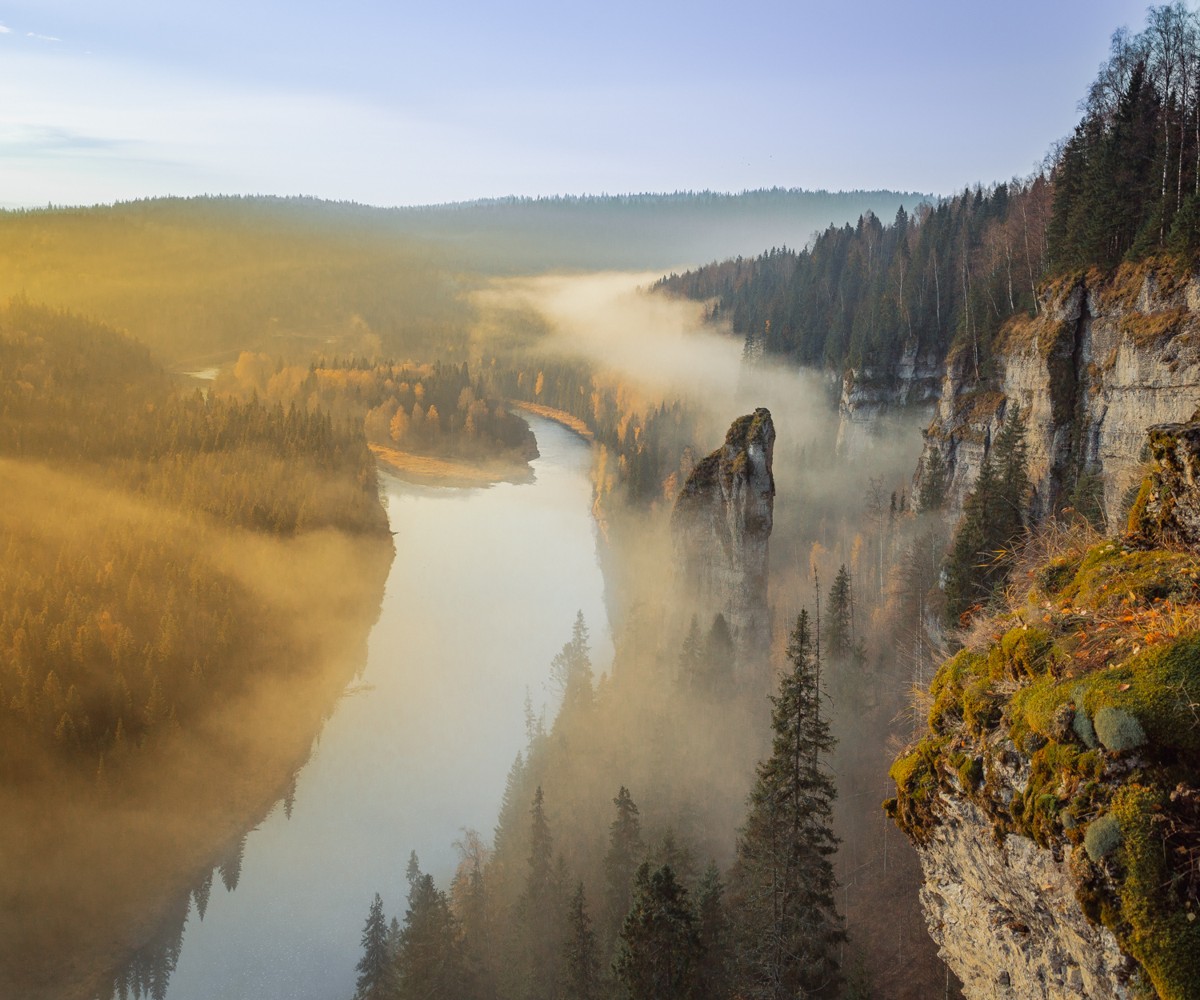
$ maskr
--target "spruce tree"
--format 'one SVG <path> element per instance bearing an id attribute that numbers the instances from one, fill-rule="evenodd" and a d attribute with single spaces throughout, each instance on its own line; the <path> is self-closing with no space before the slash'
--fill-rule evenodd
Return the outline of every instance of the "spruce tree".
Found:
<path id="1" fill-rule="evenodd" d="M 939 447 L 931 447 L 924 463 L 917 499 L 917 513 L 926 513 L 940 510 L 945 506 L 947 487 L 947 468 Z"/>
<path id="2" fill-rule="evenodd" d="M 561 994 L 563 1000 L 599 1000 L 600 990 L 598 946 L 590 917 L 587 912 L 583 882 L 579 882 L 569 904 L 568 913 L 568 935 L 564 951 L 564 970 Z"/>
<path id="3" fill-rule="evenodd" d="M 697 979 L 703 986 L 705 1000 L 724 1000 L 730 995 L 730 968 L 731 954 L 730 927 L 724 899 L 724 887 L 716 863 L 710 862 L 700 878 L 696 891 L 697 931 L 700 948 L 697 967 Z"/>
<path id="4" fill-rule="evenodd" d="M 372 902 L 361 938 L 363 954 L 356 967 L 358 974 L 356 982 L 355 1000 L 385 1000 L 390 983 L 391 959 L 388 944 L 388 929 L 380 895 L 376 893 Z"/>
<path id="5" fill-rule="evenodd" d="M 645 854 L 645 846 L 641 838 L 639 812 L 627 788 L 621 785 L 617 797 L 612 800 L 618 813 L 610 825 L 609 848 L 604 859 L 607 944 L 611 946 L 630 906 L 632 879 Z"/>
<path id="6" fill-rule="evenodd" d="M 835 997 L 840 984 L 838 946 L 847 938 L 834 898 L 836 883 L 830 858 L 838 844 L 831 827 L 835 787 L 824 759 L 835 746 L 827 724 L 820 716 L 813 643 L 806 611 L 801 611 L 789 640 L 788 658 L 792 668 L 782 678 L 778 695 L 772 699 L 772 754 L 759 764 L 731 876 L 731 911 L 738 933 L 735 956 L 738 989 L 748 998 Z"/>
<path id="7" fill-rule="evenodd" d="M 593 696 L 593 671 L 591 666 L 589 648 L 589 634 L 582 611 L 578 611 L 573 626 L 571 639 L 552 660 L 551 669 L 552 680 L 562 693 L 562 708 L 559 718 L 567 717 L 572 713 L 591 704 Z"/>
<path id="8" fill-rule="evenodd" d="M 830 659 L 839 663 L 846 663 L 850 658 L 854 646 L 853 625 L 853 600 L 851 576 L 846 566 L 842 564 L 836 576 L 828 596 L 828 614 L 826 622 L 827 647 Z"/>
<path id="9" fill-rule="evenodd" d="M 530 841 L 526 884 L 518 905 L 518 912 L 524 938 L 524 949 L 527 961 L 526 997 L 530 1000 L 553 1000 L 560 977 L 559 969 L 562 950 L 562 927 L 558 880 L 555 876 L 551 832 L 545 815 L 543 789 L 538 785 L 530 812 Z"/>
<path id="10" fill-rule="evenodd" d="M 463 993 L 464 973 L 460 931 L 444 893 L 437 889 L 430 875 L 418 873 L 412 880 L 405 919 L 393 965 L 398 997 L 402 1000 L 422 1000 L 429 997 L 458 997 Z"/>
<path id="11" fill-rule="evenodd" d="M 649 863 L 643 863 L 636 873 L 633 900 L 620 932 L 618 950 L 613 969 L 616 980 L 630 1000 L 686 1000 L 701 996 L 698 979 L 700 943 L 696 927 L 696 917 L 686 889 L 677 880 L 671 866 L 663 866 L 651 872 Z"/>
<path id="12" fill-rule="evenodd" d="M 1024 534 L 1030 486 L 1025 425 L 1018 406 L 1012 405 L 992 447 L 985 456 L 974 488 L 965 501 L 963 515 L 957 530 L 947 565 L 946 600 L 947 617 L 952 623 L 974 605 L 986 603 L 1004 582 Z"/>

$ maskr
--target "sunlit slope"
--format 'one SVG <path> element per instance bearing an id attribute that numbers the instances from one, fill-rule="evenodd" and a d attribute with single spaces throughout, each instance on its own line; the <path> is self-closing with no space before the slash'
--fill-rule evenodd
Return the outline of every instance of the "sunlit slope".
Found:
<path id="1" fill-rule="evenodd" d="M 402 357 L 436 348 L 453 354 L 452 331 L 462 330 L 463 309 L 450 262 L 418 241 L 372 226 L 370 214 L 325 203 L 220 198 L 216 199 L 161 199 L 100 208 L 0 213 L 0 300 L 16 295 L 77 311 L 127 331 L 173 365 L 202 367 L 228 360 L 245 348 L 285 355 L 321 353 L 340 355 L 384 352 Z"/>

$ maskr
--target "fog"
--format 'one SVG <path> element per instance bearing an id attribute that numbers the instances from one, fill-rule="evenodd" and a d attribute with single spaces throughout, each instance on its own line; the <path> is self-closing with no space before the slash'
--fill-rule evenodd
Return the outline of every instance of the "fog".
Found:
<path id="1" fill-rule="evenodd" d="M 235 658 L 240 679 L 228 684 L 213 671 L 208 683 L 225 685 L 219 709 L 185 716 L 147 734 L 141 746 L 112 751 L 98 773 L 70 771 L 29 743 L 5 764 L 13 775 L 0 790 L 0 842 L 6 862 L 0 870 L 0 994 L 34 1000 L 88 995 L 104 988 L 133 943 L 152 938 L 165 919 L 169 925 L 188 894 L 287 790 L 340 692 L 361 666 L 366 635 L 375 616 L 390 551 L 374 540 L 324 531 L 296 540 L 274 539 L 199 521 L 97 483 L 95 476 L 50 470 L 34 463 L 0 460 L 5 492 L 0 534 L 10 540 L 8 559 L 31 579 L 52 578 L 83 607 L 103 594 L 95 568 L 113 570 L 132 549 L 139 579 L 158 589 L 159 605 L 177 583 L 163 574 L 168 566 L 182 568 L 185 576 L 228 580 L 253 633 L 223 648 L 207 635 L 208 644 Z M 89 684 L 102 684 L 101 666 L 85 664 L 82 672 L 62 679 L 86 693 Z M 201 648 L 184 621 L 183 636 Z M 8 580 L 10 598 L 22 585 Z"/>
<path id="2" fill-rule="evenodd" d="M 934 967 L 933 951 L 922 931 L 915 897 L 916 862 L 888 826 L 879 804 L 888 793 L 889 742 L 902 732 L 913 666 L 897 653 L 912 625 L 902 621 L 904 559 L 920 529 L 906 496 L 921 448 L 921 431 L 930 414 L 920 409 L 876 420 L 868 433 L 843 435 L 850 444 L 839 453 L 839 382 L 827 374 L 769 359 L 743 360 L 740 338 L 704 321 L 704 305 L 646 292 L 657 276 L 645 273 L 599 273 L 496 281 L 474 301 L 482 316 L 475 335 L 482 349 L 504 324 L 497 316 L 525 317 L 537 336 L 524 347 L 532 355 L 587 358 L 603 384 L 620 386 L 630 408 L 653 409 L 660 401 L 683 400 L 694 415 L 696 460 L 720 445 L 731 420 L 762 405 L 772 412 L 776 429 L 774 527 L 770 544 L 771 661 L 750 672 L 736 699 L 714 702 L 687 690 L 679 678 L 680 647 L 693 609 L 676 575 L 669 528 L 670 499 L 633 511 L 616 494 L 604 495 L 604 470 L 597 470 L 610 605 L 617 629 L 616 689 L 601 732 L 574 735 L 576 751 L 538 775 L 548 794 L 570 795 L 572 823 L 583 861 L 609 818 L 605 809 L 582 802 L 584 788 L 596 799 L 606 787 L 628 784 L 654 836 L 669 828 L 688 837 L 699 859 L 729 863 L 757 761 L 768 749 L 768 705 L 790 629 L 801 606 L 815 616 L 818 578 L 824 599 L 842 564 L 853 573 L 857 641 L 862 652 L 853 663 L 827 663 L 822 686 L 840 745 L 831 763 L 842 791 L 837 824 L 844 843 L 838 867 L 852 936 L 859 940 L 860 958 L 882 982 L 897 975 L 897 953 L 912 956 L 908 987 L 894 984 L 898 995 L 920 995 L 919 966 Z M 640 744 L 632 734 L 640 727 L 662 737 Z"/>

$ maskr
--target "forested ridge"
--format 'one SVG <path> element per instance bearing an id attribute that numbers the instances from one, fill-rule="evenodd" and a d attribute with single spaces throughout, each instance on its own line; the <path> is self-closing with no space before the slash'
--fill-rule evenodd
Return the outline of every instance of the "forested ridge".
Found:
<path id="1" fill-rule="evenodd" d="M 892 369 L 903 357 L 934 367 L 952 353 L 965 352 L 976 380 L 991 374 L 1001 331 L 1009 317 L 1037 312 L 1039 287 L 1048 279 L 1090 267 L 1108 268 L 1154 255 L 1169 255 L 1181 271 L 1195 264 L 1200 248 L 1200 39 L 1196 13 L 1178 2 L 1149 9 L 1147 26 L 1137 35 L 1123 29 L 1114 35 L 1111 52 L 1081 105 L 1084 116 L 1074 132 L 1048 154 L 1044 168 L 1027 177 L 970 189 L 933 203 L 911 203 L 888 220 L 865 212 L 854 226 L 828 227 L 803 249 L 775 248 L 755 258 L 728 260 L 662 279 L 657 287 L 667 292 L 710 301 L 711 317 L 728 321 L 751 353 L 762 351 L 833 369 Z"/>

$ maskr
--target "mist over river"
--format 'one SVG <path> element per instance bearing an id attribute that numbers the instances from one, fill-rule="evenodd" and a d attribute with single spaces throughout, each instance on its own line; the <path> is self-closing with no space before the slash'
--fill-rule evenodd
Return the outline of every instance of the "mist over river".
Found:
<path id="1" fill-rule="evenodd" d="M 470 489 L 420 487 L 382 476 L 396 552 L 360 685 L 342 700 L 298 780 L 291 819 L 281 805 L 248 837 L 237 891 L 215 884 L 203 922 L 192 905 L 177 968 L 166 996 L 174 1000 L 348 1000 L 354 990 L 361 932 L 374 892 L 382 894 L 386 914 L 403 920 L 407 890 L 404 872 L 411 849 L 444 888 L 458 859 L 453 844 L 465 827 L 479 830 L 489 841 L 510 765 L 525 743 L 524 706 L 527 691 L 550 722 L 556 705 L 547 684 L 551 659 L 570 637 L 575 613 L 582 609 L 591 632 L 592 660 L 598 675 L 610 665 L 611 646 L 591 510 L 590 448 L 583 440 L 551 421 L 530 417 L 540 452 L 533 483 Z"/>

